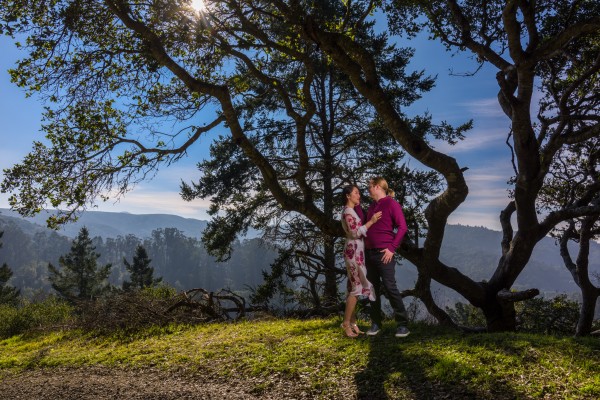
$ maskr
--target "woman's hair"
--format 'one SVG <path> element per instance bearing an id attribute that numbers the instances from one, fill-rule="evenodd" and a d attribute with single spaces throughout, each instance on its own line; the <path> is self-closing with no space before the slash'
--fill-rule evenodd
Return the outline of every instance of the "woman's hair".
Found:
<path id="1" fill-rule="evenodd" d="M 355 188 L 359 189 L 358 188 L 356 185 L 347 185 L 349 186 L 345 186 L 342 190 L 342 195 L 341 197 L 342 205 L 344 205 L 346 204 L 348 200 L 347 196 L 351 194 L 354 189 Z"/>
<path id="2" fill-rule="evenodd" d="M 379 185 L 383 191 L 384 191 L 387 196 L 393 197 L 396 195 L 395 194 L 394 190 L 390 189 L 388 186 L 387 182 L 383 177 L 379 176 L 370 179 L 370 184 L 373 185 Z"/>

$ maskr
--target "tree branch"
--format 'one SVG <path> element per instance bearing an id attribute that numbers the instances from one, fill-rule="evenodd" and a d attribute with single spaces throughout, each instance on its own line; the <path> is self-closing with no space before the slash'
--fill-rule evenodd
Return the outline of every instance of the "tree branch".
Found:
<path id="1" fill-rule="evenodd" d="M 524 291 L 515 291 L 515 292 L 504 289 L 498 292 L 497 297 L 499 300 L 507 302 L 517 302 L 526 300 L 531 299 L 540 294 L 539 289 L 531 288 L 533 289 L 528 289 Z"/>

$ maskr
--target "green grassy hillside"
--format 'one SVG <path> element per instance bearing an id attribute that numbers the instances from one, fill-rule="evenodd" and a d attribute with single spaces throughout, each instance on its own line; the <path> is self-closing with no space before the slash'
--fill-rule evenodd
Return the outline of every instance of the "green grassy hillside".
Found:
<path id="1" fill-rule="evenodd" d="M 251 385 L 250 392 L 258 396 L 283 381 L 290 387 L 291 392 L 315 398 L 346 398 L 349 392 L 354 398 L 373 399 L 485 398 L 496 399 L 591 399 L 600 397 L 600 341 L 596 338 L 578 338 L 509 333 L 464 335 L 436 327 L 421 325 L 411 325 L 412 334 L 406 339 L 395 339 L 391 323 L 378 337 L 351 339 L 342 336 L 339 319 L 317 319 L 308 321 L 292 320 L 276 320 L 153 328 L 131 335 L 120 333 L 109 336 L 73 331 L 64 331 L 12 337 L 0 341 L 0 378 L 32 370 L 98 367 L 132 370 L 155 369 L 191 374 L 201 374 L 203 379 L 223 381 L 244 379 Z"/>

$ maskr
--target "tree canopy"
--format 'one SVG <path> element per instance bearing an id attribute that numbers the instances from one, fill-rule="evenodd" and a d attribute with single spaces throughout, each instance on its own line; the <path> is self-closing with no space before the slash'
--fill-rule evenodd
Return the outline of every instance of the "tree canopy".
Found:
<path id="1" fill-rule="evenodd" d="M 264 74 L 278 81 L 282 89 L 274 91 L 260 81 L 250 84 L 238 108 L 244 121 L 246 133 L 260 153 L 265 155 L 276 172 L 278 179 L 290 195 L 309 198 L 328 218 L 338 218 L 342 205 L 338 196 L 342 187 L 349 184 L 363 185 L 371 177 L 384 173 L 390 184 L 401 189 L 401 201 L 414 228 L 413 233 L 417 238 L 422 219 L 420 206 L 439 190 L 439 179 L 434 171 L 423 172 L 409 168 L 404 153 L 387 133 L 371 104 L 358 94 L 347 77 L 319 51 L 306 51 L 306 60 L 294 60 L 280 53 L 272 57 L 264 67 Z M 296 211 L 282 209 L 262 178 L 260 171 L 230 137 L 221 137 L 211 147 L 211 159 L 198 164 L 202 178 L 190 185 L 184 183 L 182 190 L 185 199 L 192 200 L 197 197 L 213 199 L 209 213 L 214 216 L 202 238 L 209 251 L 223 259 L 230 255 L 231 243 L 250 227 L 264 232 L 264 237 L 281 251 L 286 268 L 273 267 L 273 274 L 267 279 L 281 279 L 283 271 L 292 281 L 302 281 L 314 308 L 320 308 L 322 294 L 326 303 L 337 303 L 339 278 L 346 275 L 335 255 L 341 251 L 336 246 L 337 236 L 323 233 L 314 223 Z M 388 88 L 389 100 L 396 104 L 409 105 L 432 87 L 433 79 L 420 72 L 407 73 L 406 68 L 414 51 L 388 44 L 386 35 L 373 33 L 373 22 L 365 22 L 360 29 L 356 29 L 359 40 L 371 49 L 389 82 Z M 447 134 L 450 140 L 461 138 L 469 123 L 455 129 L 447 124 L 434 126 L 429 115 L 414 116 L 411 122 L 423 132 L 434 131 Z M 338 3 L 327 10 L 333 18 L 342 11 Z M 296 146 L 300 137 L 305 147 L 298 153 Z M 289 103 L 280 101 L 282 90 L 289 98 Z M 301 182 L 297 178 L 299 173 L 305 178 Z"/>

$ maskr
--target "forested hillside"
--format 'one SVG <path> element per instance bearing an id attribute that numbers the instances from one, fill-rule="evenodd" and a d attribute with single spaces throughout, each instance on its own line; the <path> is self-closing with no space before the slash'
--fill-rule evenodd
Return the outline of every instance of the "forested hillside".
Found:
<path id="1" fill-rule="evenodd" d="M 112 263 L 113 267 L 110 277 L 111 284 L 120 285 L 127 276 L 123 261 L 124 256 L 131 263 L 137 244 L 143 244 L 152 260 L 155 276 L 162 277 L 164 282 L 180 290 L 200 287 L 209 290 L 228 288 L 235 290 L 243 290 L 256 285 L 263 281 L 261 271 L 268 268 L 275 256 L 275 252 L 263 245 L 261 239 L 248 239 L 237 243 L 231 259 L 223 263 L 218 263 L 207 253 L 199 239 L 187 236 L 179 227 L 155 228 L 148 236 L 138 237 L 132 234 L 113 237 L 100 237 L 92 224 L 89 229 L 97 253 L 101 255 L 99 259 L 100 264 Z M 4 231 L 3 246 L 0 252 L 0 264 L 6 262 L 14 273 L 10 283 L 21 289 L 23 294 L 30 295 L 40 291 L 51 291 L 47 278 L 49 262 L 57 266 L 59 256 L 68 253 L 73 239 L 30 222 L 0 214 L 0 231 Z M 183 218 L 172 216 L 168 223 L 174 226 Z M 104 218 L 105 223 L 120 218 Z M 197 226 L 202 226 L 203 221 L 194 220 Z"/>
<path id="2" fill-rule="evenodd" d="M 82 226 L 87 226 L 100 257 L 99 264 L 113 263 L 110 282 L 118 286 L 127 276 L 123 262 L 123 257 L 131 261 L 137 245 L 142 244 L 147 250 L 157 277 L 163 277 L 163 281 L 180 290 L 201 287 L 211 291 L 226 287 L 236 290 L 243 290 L 262 283 L 262 270 L 267 270 L 277 254 L 257 238 L 247 239 L 237 243 L 229 261 L 220 264 L 208 254 L 198 238 L 207 222 L 168 215 L 152 216 L 112 213 L 86 212 L 77 223 L 69 227 L 68 231 L 76 232 Z M 27 295 L 39 290 L 50 291 L 47 279 L 47 266 L 49 262 L 57 265 L 59 256 L 69 252 L 72 238 L 60 232 L 50 230 L 41 225 L 43 220 L 29 221 L 7 215 L 3 209 L 0 218 L 0 231 L 4 231 L 3 246 L 0 250 L 0 264 L 6 262 L 15 273 L 10 283 L 19 288 Z M 448 225 L 441 257 L 444 262 L 479 280 L 489 279 L 498 261 L 501 233 L 481 227 Z M 577 296 L 578 290 L 570 274 L 562 264 L 558 248 L 550 237 L 540 243 L 527 267 L 515 284 L 516 288 L 523 289 L 536 287 L 547 297 L 561 292 Z M 410 288 L 416 278 L 416 268 L 403 260 L 402 265 L 396 269 L 400 288 Z M 436 284 L 434 292 L 441 305 L 451 305 L 462 298 L 451 290 Z M 590 251 L 590 271 L 600 275 L 600 245 L 593 242 Z M 148 235 L 120 234 L 111 237 L 107 232 L 127 232 L 148 232 Z"/>

